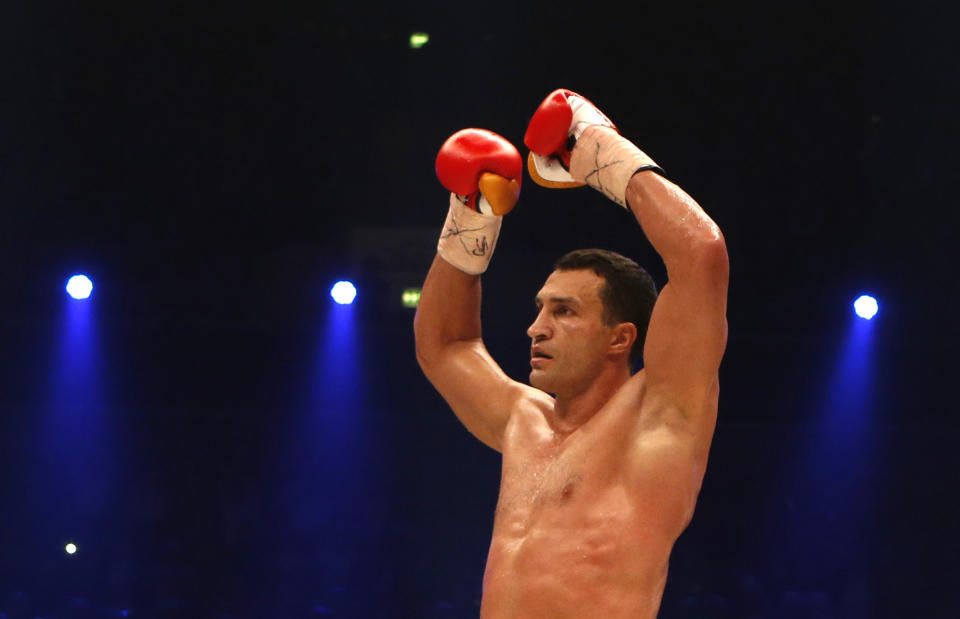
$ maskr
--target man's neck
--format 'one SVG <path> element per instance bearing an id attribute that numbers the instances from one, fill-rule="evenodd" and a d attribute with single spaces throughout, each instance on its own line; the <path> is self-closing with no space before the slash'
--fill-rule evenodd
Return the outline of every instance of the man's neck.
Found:
<path id="1" fill-rule="evenodd" d="M 597 376 L 584 391 L 569 395 L 556 394 L 553 419 L 551 424 L 555 433 L 564 438 L 582 426 L 594 416 L 612 397 L 631 376 L 629 366 L 623 365 L 610 367 Z"/>

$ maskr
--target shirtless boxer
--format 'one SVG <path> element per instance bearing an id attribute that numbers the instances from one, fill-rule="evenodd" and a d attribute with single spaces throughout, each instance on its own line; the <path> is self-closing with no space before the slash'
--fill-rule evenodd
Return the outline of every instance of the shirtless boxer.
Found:
<path id="1" fill-rule="evenodd" d="M 417 357 L 424 372 L 471 434 L 502 454 L 502 479 L 484 578 L 481 618 L 574 618 L 656 617 L 663 593 L 672 545 L 691 520 L 703 478 L 717 415 L 718 369 L 726 343 L 727 252 L 721 231 L 694 200 L 669 180 L 648 156 L 619 135 L 612 123 L 585 98 L 561 89 L 547 97 L 532 117 L 524 141 L 531 150 L 528 166 L 536 183 L 551 187 L 592 186 L 632 213 L 665 264 L 669 280 L 658 296 L 642 268 L 615 253 L 590 250 L 565 255 L 536 295 L 537 317 L 526 331 L 531 339 L 530 386 L 509 379 L 488 353 L 481 339 L 480 278 L 494 249 L 503 216 L 517 201 L 523 165 L 518 151 L 501 136 L 481 130 L 466 130 L 450 137 L 437 157 L 437 174 L 452 196 L 437 255 L 425 280 L 415 322 Z M 643 369 L 633 374 L 630 361 L 642 352 Z"/>

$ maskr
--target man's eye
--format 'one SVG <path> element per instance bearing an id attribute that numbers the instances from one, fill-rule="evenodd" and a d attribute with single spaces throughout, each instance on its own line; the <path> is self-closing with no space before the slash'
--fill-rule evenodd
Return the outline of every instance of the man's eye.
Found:
<path id="1" fill-rule="evenodd" d="M 564 306 L 560 306 L 555 310 L 555 314 L 561 315 L 565 315 L 570 313 L 570 309 Z"/>

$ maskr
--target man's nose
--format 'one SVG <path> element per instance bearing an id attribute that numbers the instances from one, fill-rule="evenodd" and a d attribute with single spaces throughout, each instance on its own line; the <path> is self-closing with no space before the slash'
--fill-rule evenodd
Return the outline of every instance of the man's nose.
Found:
<path id="1" fill-rule="evenodd" d="M 548 326 L 544 317 L 544 312 L 541 311 L 527 330 L 527 334 L 533 341 L 539 341 L 548 337 Z"/>

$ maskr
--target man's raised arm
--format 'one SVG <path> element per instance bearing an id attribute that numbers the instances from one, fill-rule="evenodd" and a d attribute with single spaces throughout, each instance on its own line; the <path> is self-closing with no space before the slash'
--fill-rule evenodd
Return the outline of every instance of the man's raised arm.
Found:
<path id="1" fill-rule="evenodd" d="M 509 379 L 490 356 L 481 340 L 480 306 L 481 296 L 480 274 L 486 270 L 498 238 L 502 216 L 513 208 L 518 198 L 522 172 L 522 159 L 513 145 L 493 132 L 477 129 L 466 129 L 455 134 L 445 142 L 437 158 L 437 173 L 443 185 L 450 191 L 449 210 L 438 244 L 438 253 L 425 280 L 414 323 L 417 359 L 426 376 L 451 407 L 468 430 L 490 447 L 501 451 L 503 433 L 515 400 L 523 395 L 523 386 Z"/>
<path id="2" fill-rule="evenodd" d="M 667 179 L 651 173 L 640 173 L 631 178 L 626 194 L 628 204 L 651 243 L 663 259 L 667 269 L 668 281 L 659 296 L 651 317 L 644 353 L 644 364 L 647 375 L 648 394 L 692 424 L 704 438 L 712 434 L 717 406 L 719 366 L 727 343 L 726 309 L 729 273 L 729 262 L 724 238 L 719 228 L 690 196 Z"/>
<path id="3" fill-rule="evenodd" d="M 529 170 L 536 183 L 553 187 L 568 187 L 588 184 L 624 208 L 630 210 L 667 267 L 669 282 L 664 286 L 655 305 L 645 340 L 646 402 L 676 413 L 702 436 L 712 435 L 718 394 L 717 373 L 727 339 L 726 304 L 729 267 L 725 243 L 719 228 L 690 196 L 663 176 L 663 170 L 642 151 L 619 134 L 612 122 L 588 100 L 568 90 L 557 90 L 545 99 L 532 118 L 524 141 L 531 150 Z"/>

